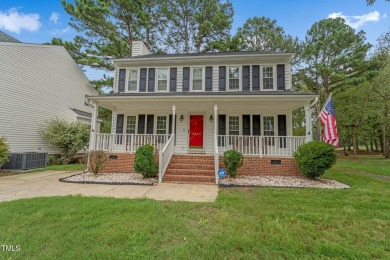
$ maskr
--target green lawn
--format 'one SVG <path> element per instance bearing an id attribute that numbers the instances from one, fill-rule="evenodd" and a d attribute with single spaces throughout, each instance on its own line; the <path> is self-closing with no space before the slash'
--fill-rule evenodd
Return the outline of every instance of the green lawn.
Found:
<path id="1" fill-rule="evenodd" d="M 156 258 L 161 259 L 312 259 L 334 259 L 357 259 L 390 258 L 390 182 L 378 180 L 369 176 L 344 173 L 345 168 L 355 169 L 355 164 L 346 164 L 343 160 L 342 167 L 339 162 L 325 177 L 335 179 L 351 185 L 351 189 L 339 190 L 269 188 L 249 188 L 221 189 L 216 203 L 163 202 L 143 199 L 133 200 L 107 198 L 61 197 L 30 199 L 0 203 L 0 244 L 21 245 L 21 252 L 0 252 L 0 258 L 31 259 L 140 259 Z M 361 158 L 362 163 L 371 161 L 371 159 Z"/>
<path id="2" fill-rule="evenodd" d="M 368 155 L 364 156 L 363 155 L 359 156 L 339 156 L 337 166 L 342 167 L 358 172 L 372 174 L 385 175 L 390 176 L 390 159 L 386 159 L 380 155 Z"/>
<path id="3" fill-rule="evenodd" d="M 34 172 L 38 172 L 50 170 L 59 171 L 81 171 L 85 170 L 85 165 L 83 164 L 70 164 L 66 165 L 53 165 L 47 166 L 43 168 L 38 168 L 24 171 L 14 172 L 10 171 L 6 171 L 4 172 L 0 171 L 0 177 L 5 176 L 13 175 L 18 174 L 29 173 Z"/>

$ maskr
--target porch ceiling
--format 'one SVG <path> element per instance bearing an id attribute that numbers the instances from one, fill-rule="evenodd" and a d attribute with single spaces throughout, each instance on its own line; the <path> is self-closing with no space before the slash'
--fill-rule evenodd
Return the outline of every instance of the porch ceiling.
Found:
<path id="1" fill-rule="evenodd" d="M 98 105 L 109 109 L 115 111 L 172 111 L 172 105 L 176 105 L 176 111 L 195 108 L 198 110 L 213 111 L 214 104 L 218 105 L 218 110 L 231 111 L 249 110 L 270 111 L 291 111 L 311 102 L 315 99 L 315 95 L 234 95 L 187 96 L 121 96 L 118 95 L 114 96 L 95 96 L 87 97 L 90 101 L 94 101 Z"/>

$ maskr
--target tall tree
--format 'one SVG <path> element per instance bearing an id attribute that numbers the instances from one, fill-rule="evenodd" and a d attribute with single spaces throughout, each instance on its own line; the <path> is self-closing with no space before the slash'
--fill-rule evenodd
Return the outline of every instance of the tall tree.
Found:
<path id="1" fill-rule="evenodd" d="M 373 5 L 376 1 L 377 0 L 366 0 L 367 5 Z M 384 0 L 388 2 L 390 1 L 390 0 Z"/>
<path id="2" fill-rule="evenodd" d="M 241 39 L 241 44 L 240 49 L 248 51 L 275 51 L 294 52 L 298 51 L 298 39 L 286 34 L 281 26 L 277 26 L 277 21 L 266 17 L 253 17 L 255 18 L 250 18 L 242 25 L 244 26 L 238 28 L 237 33 Z"/>
<path id="3" fill-rule="evenodd" d="M 328 18 L 315 23 L 312 26 L 308 31 L 305 40 L 303 48 L 302 57 L 305 67 L 299 71 L 299 77 L 312 92 L 324 95 L 323 101 L 327 99 L 331 91 L 340 91 L 348 86 L 355 85 L 363 81 L 369 76 L 366 70 L 367 64 L 365 61 L 367 53 L 371 45 L 365 42 L 365 31 L 356 32 L 350 26 L 346 24 L 344 19 L 340 18 Z"/>
<path id="4" fill-rule="evenodd" d="M 165 5 L 164 12 L 166 14 L 168 23 L 167 30 L 166 44 L 169 51 L 178 52 L 178 53 L 201 52 L 209 50 L 213 42 L 228 39 L 233 17 L 233 8 L 231 3 L 227 1 L 222 3 L 220 0 L 168 0 L 167 4 Z"/>

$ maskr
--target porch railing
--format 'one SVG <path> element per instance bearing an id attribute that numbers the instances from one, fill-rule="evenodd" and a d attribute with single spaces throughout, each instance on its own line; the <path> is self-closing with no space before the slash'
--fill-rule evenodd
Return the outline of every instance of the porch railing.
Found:
<path id="1" fill-rule="evenodd" d="M 306 142 L 306 137 L 296 136 L 228 136 L 219 135 L 217 138 L 218 150 L 220 154 L 227 150 L 234 149 L 244 154 L 242 155 L 249 155 L 272 156 L 292 156 L 299 146 Z"/>
<path id="2" fill-rule="evenodd" d="M 214 159 L 215 175 L 215 180 L 217 185 L 219 181 L 218 179 L 219 179 L 218 173 L 219 167 L 219 159 L 218 144 L 217 139 L 218 139 L 217 135 L 214 135 Z"/>
<path id="3" fill-rule="evenodd" d="M 94 146 L 94 150 L 110 151 L 121 152 L 130 152 L 132 153 L 136 151 L 138 147 L 146 144 L 150 144 L 157 148 L 160 152 L 167 142 L 170 137 L 170 134 L 95 134 Z"/>
<path id="4" fill-rule="evenodd" d="M 161 183 L 165 174 L 165 172 L 168 166 L 174 151 L 174 134 L 172 134 L 163 148 L 159 153 L 159 182 Z"/>

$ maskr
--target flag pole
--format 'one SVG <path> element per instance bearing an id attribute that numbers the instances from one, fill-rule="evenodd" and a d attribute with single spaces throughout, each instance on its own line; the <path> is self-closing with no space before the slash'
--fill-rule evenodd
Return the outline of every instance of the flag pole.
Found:
<path id="1" fill-rule="evenodd" d="M 328 98 L 324 104 L 324 105 L 321 110 L 318 114 L 315 120 L 312 124 L 312 128 L 314 126 L 321 114 L 324 109 L 331 98 L 332 97 L 332 93 L 331 92 Z"/>

